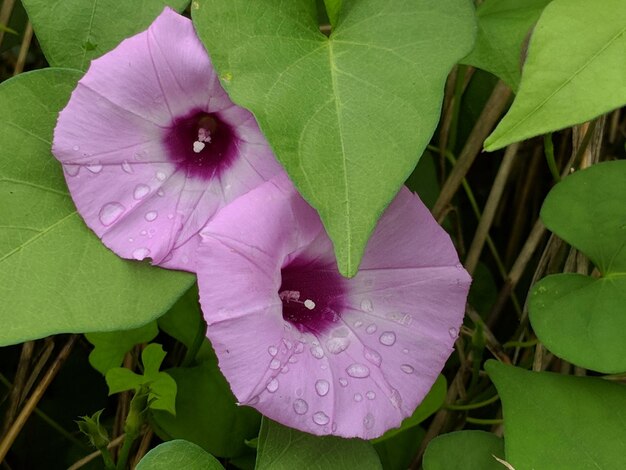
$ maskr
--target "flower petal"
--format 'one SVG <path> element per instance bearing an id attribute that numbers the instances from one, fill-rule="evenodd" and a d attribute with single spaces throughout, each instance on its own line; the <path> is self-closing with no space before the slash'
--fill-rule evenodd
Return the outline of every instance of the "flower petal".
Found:
<path id="1" fill-rule="evenodd" d="M 380 435 L 411 414 L 430 389 L 451 352 L 461 324 L 470 278 L 460 265 L 451 242 L 417 197 L 404 188 L 382 217 L 366 251 L 361 270 L 354 279 L 342 279 L 338 273 L 331 244 L 316 214 L 301 198 L 284 176 L 247 193 L 222 211 L 204 228 L 198 254 L 198 279 L 203 311 L 209 327 L 207 334 L 215 347 L 221 368 L 238 399 L 279 422 L 317 435 L 332 434 L 370 439 Z M 284 290 L 288 271 L 290 290 Z M 302 315 L 304 324 L 297 324 L 298 315 Z"/>
<path id="2" fill-rule="evenodd" d="M 166 8 L 147 30 L 122 42 L 116 49 L 93 61 L 85 76 L 81 79 L 67 106 L 60 114 L 54 136 L 53 153 L 64 165 L 67 184 L 78 209 L 89 227 L 118 255 L 132 259 L 152 258 L 153 263 L 173 269 L 195 271 L 195 249 L 199 240 L 198 232 L 217 211 L 238 197 L 282 171 L 250 112 L 234 105 L 221 87 L 204 47 L 197 37 L 190 20 Z M 209 114 L 220 121 L 224 134 L 234 140 L 223 148 L 234 149 L 226 165 L 197 174 L 192 166 L 204 163 L 180 163 L 186 158 L 195 157 L 196 145 L 193 127 L 185 155 L 173 155 L 171 136 L 177 126 L 196 115 L 201 119 Z M 189 130 L 185 127 L 182 141 L 185 145 Z M 203 147 L 210 145 L 211 139 L 199 144 Z"/>

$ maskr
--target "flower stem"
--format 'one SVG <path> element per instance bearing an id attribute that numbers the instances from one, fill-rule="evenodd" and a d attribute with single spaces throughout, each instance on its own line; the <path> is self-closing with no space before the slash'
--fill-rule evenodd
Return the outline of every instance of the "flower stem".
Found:
<path id="1" fill-rule="evenodd" d="M 560 175 L 555 159 L 554 152 L 554 148 L 552 140 L 552 133 L 544 134 L 544 151 L 547 161 L 549 169 L 554 179 L 557 184 L 561 179 Z"/>
<path id="2" fill-rule="evenodd" d="M 139 390 L 137 390 L 131 401 L 128 414 L 126 418 L 124 427 L 125 435 L 124 441 L 118 457 L 117 470 L 125 470 L 128 462 L 130 451 L 135 440 L 140 436 L 145 414 L 148 404 L 148 390 L 142 386 Z"/>

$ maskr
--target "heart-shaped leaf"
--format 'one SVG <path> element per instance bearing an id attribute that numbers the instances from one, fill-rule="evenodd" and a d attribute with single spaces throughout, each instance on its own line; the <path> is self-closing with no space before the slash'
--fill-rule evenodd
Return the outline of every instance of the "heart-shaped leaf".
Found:
<path id="1" fill-rule="evenodd" d="M 535 28 L 531 39 L 518 93 L 511 108 L 485 143 L 485 149 L 492 151 L 512 143 L 587 121 L 618 107 L 626 103 L 626 20 L 626 3 L 622 0 L 553 0 L 544 10 Z"/>
<path id="2" fill-rule="evenodd" d="M 537 335 L 553 353 L 577 365 L 602 372 L 613 373 L 626 371 L 626 214 L 626 161 L 615 161 L 599 164 L 569 176 L 553 188 L 546 199 L 541 211 L 541 217 L 547 227 L 590 258 L 601 274 L 600 278 L 573 274 L 559 274 L 546 277 L 535 285 L 530 296 L 529 309 L 531 323 Z"/>
<path id="3" fill-rule="evenodd" d="M 86 227 L 77 213 L 67 191 L 60 166 L 50 152 L 52 134 L 58 113 L 65 104 L 82 73 L 65 69 L 46 69 L 20 75 L 0 85 L 0 227 L 0 345 L 12 344 L 63 332 L 113 331 L 138 327 L 162 315 L 193 282 L 193 275 L 153 268 L 145 264 L 120 259 L 106 248 Z"/>
<path id="4" fill-rule="evenodd" d="M 626 467 L 626 386 L 598 378 L 566 376 L 545 372 L 530 372 L 488 360 L 485 367 L 497 389 L 502 401 L 505 426 L 505 446 L 506 460 L 517 470 L 547 469 L 554 470 L 612 470 Z"/>
<path id="5" fill-rule="evenodd" d="M 424 470 L 504 470 L 504 466 L 493 457 L 504 458 L 504 443 L 502 439 L 491 433 L 473 430 L 459 431 L 441 435 L 432 440 L 425 451 L 423 465 Z"/>
<path id="6" fill-rule="evenodd" d="M 477 8 L 478 30 L 475 47 L 472 51 L 462 62 L 482 69 L 491 72 L 510 86 L 513 90 L 517 90 L 521 75 L 522 54 L 524 41 L 545 7 L 551 0 L 486 0 Z"/>
<path id="7" fill-rule="evenodd" d="M 291 470 L 295 469 L 324 470 L 330 469 L 337 470 L 377 470 L 382 469 L 379 459 L 373 447 L 369 442 L 358 439 L 344 439 L 333 436 L 319 437 L 283 426 L 264 417 L 259 436 L 256 470 Z"/>
<path id="8" fill-rule="evenodd" d="M 167 4 L 181 12 L 188 4 L 190 0 L 143 0 L 139 2 L 112 0 L 22 0 L 46 58 L 51 66 L 68 67 L 84 70 L 88 68 L 90 61 L 114 48 L 122 40 L 147 28 Z"/>
<path id="9" fill-rule="evenodd" d="M 178 439 L 170 441 L 159 445 L 148 452 L 136 466 L 136 470 L 170 470 L 174 469 L 195 470 L 223 470 L 223 467 L 217 459 L 210 454 L 206 452 L 200 447 L 188 441 Z"/>
<path id="10" fill-rule="evenodd" d="M 256 3 L 245 0 L 198 0 L 193 3 L 192 14 L 196 28 L 220 74 L 222 83 L 233 100 L 253 112 L 278 157 L 305 198 L 317 209 L 334 244 L 340 271 L 347 276 L 355 275 L 366 244 L 379 216 L 410 174 L 431 137 L 439 119 L 444 83 L 452 65 L 471 50 L 475 29 L 475 20 L 471 2 L 464 0 L 424 0 L 417 2 L 398 0 L 342 1 L 329 38 L 319 32 L 315 2 L 271 0 Z"/>

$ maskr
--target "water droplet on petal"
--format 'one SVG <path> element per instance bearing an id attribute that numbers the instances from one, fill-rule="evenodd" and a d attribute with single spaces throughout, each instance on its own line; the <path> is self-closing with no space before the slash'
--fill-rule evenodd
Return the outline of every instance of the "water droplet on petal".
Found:
<path id="1" fill-rule="evenodd" d="M 280 372 L 282 374 L 286 374 L 289 370 L 289 369 L 288 365 L 287 365 L 283 366 L 283 367 Z"/>
<path id="2" fill-rule="evenodd" d="M 359 320 L 360 321 L 355 321 L 353 325 L 356 328 L 360 328 L 363 324 L 363 322 Z"/>
<path id="3" fill-rule="evenodd" d="M 276 378 L 272 378 L 268 383 L 266 387 L 267 391 L 271 393 L 273 393 L 277 391 L 279 387 L 279 383 L 277 379 Z"/>
<path id="4" fill-rule="evenodd" d="M 140 184 L 135 187 L 133 194 L 134 199 L 138 200 L 142 199 L 150 193 L 150 187 L 144 184 Z"/>
<path id="5" fill-rule="evenodd" d="M 293 408 L 295 413 L 299 415 L 303 415 L 307 413 L 308 409 L 308 405 L 306 401 L 302 399 L 296 399 L 293 403 Z"/>
<path id="6" fill-rule="evenodd" d="M 81 148 L 77 145 L 74 145 L 72 149 L 75 151 L 77 151 Z"/>
<path id="7" fill-rule="evenodd" d="M 278 348 L 275 346 L 269 346 L 268 348 L 268 352 L 271 356 L 275 356 L 278 352 Z"/>
<path id="8" fill-rule="evenodd" d="M 374 400 L 376 397 L 376 393 L 373 391 L 368 391 L 366 394 L 367 399 L 372 400 Z"/>
<path id="9" fill-rule="evenodd" d="M 381 365 L 382 359 L 381 355 L 376 351 L 370 348 L 366 347 L 364 347 L 364 357 L 371 363 L 379 367 Z"/>
<path id="10" fill-rule="evenodd" d="M 361 402 L 363 399 L 362 395 L 359 393 L 355 393 L 353 399 L 354 397 L 354 401 L 359 402 Z"/>
<path id="11" fill-rule="evenodd" d="M 412 322 L 412 316 L 409 314 L 404 313 L 400 312 L 391 312 L 393 313 L 388 313 L 386 316 L 388 319 L 397 323 L 404 326 L 409 326 Z"/>
<path id="12" fill-rule="evenodd" d="M 314 413 L 312 418 L 315 423 L 319 425 L 325 425 L 329 423 L 330 419 L 324 412 L 319 411 L 319 412 Z"/>
<path id="13" fill-rule="evenodd" d="M 157 194 L 159 197 L 163 197 L 165 194 L 164 190 L 160 188 L 157 190 Z M 173 218 L 173 215 L 167 217 L 171 218 L 169 219 Z"/>
<path id="14" fill-rule="evenodd" d="M 370 429 L 374 426 L 375 420 L 374 416 L 370 413 L 369 413 L 364 417 L 363 421 L 364 427 L 369 430 Z"/>
<path id="15" fill-rule="evenodd" d="M 408 354 L 409 353 L 409 349 L 407 348 L 405 348 L 401 351 L 405 354 Z"/>
<path id="16" fill-rule="evenodd" d="M 339 381 L 339 382 L 342 387 L 346 387 L 348 385 L 348 381 L 344 378 L 340 378 Z"/>
<path id="17" fill-rule="evenodd" d="M 72 177 L 77 176 L 80 170 L 80 165 L 76 165 L 66 164 L 62 166 L 64 170 L 67 175 Z"/>
<path id="18" fill-rule="evenodd" d="M 332 337 L 341 338 L 345 338 L 349 336 L 350 332 L 350 330 L 346 327 L 342 327 L 335 329 L 331 334 Z"/>
<path id="19" fill-rule="evenodd" d="M 144 217 L 146 221 L 152 222 L 153 221 L 157 218 L 158 214 L 156 211 L 150 211 L 146 213 Z"/>
<path id="20" fill-rule="evenodd" d="M 369 299 L 363 299 L 360 304 L 361 308 L 364 312 L 370 313 L 373 312 L 373 304 L 371 300 Z"/>
<path id="21" fill-rule="evenodd" d="M 155 175 L 157 180 L 162 181 L 164 181 L 167 177 L 167 175 L 162 171 L 157 171 Z"/>
<path id="22" fill-rule="evenodd" d="M 121 166 L 123 171 L 128 174 L 132 174 L 134 171 L 131 165 L 125 160 L 122 164 Z"/>
<path id="23" fill-rule="evenodd" d="M 412 374 L 414 372 L 414 368 L 410 365 L 406 364 L 403 364 L 400 366 L 402 371 L 408 374 Z"/>
<path id="24" fill-rule="evenodd" d="M 116 202 L 112 202 L 104 205 L 101 209 L 99 213 L 99 219 L 101 223 L 105 226 L 109 226 L 119 219 L 119 217 L 124 213 L 125 207 L 121 204 Z"/>
<path id="25" fill-rule="evenodd" d="M 394 332 L 389 331 L 385 331 L 380 335 L 379 339 L 380 343 L 386 346 L 392 346 L 396 341 L 396 336 Z"/>
<path id="26" fill-rule="evenodd" d="M 289 357 L 288 362 L 293 364 L 294 363 L 298 362 L 298 358 L 295 356 L 293 355 Z"/>
<path id="27" fill-rule="evenodd" d="M 459 270 L 462 270 L 463 269 L 463 265 L 461 263 L 457 263 L 459 264 L 456 264 L 456 268 Z"/>
<path id="28" fill-rule="evenodd" d="M 369 368 L 366 365 L 358 363 L 353 363 L 345 369 L 348 375 L 354 378 L 365 378 L 369 376 L 370 372 Z"/>
<path id="29" fill-rule="evenodd" d="M 452 327 L 448 330 L 451 339 L 456 339 L 458 335 L 458 331 L 456 328 Z"/>
<path id="30" fill-rule="evenodd" d="M 310 350 L 312 356 L 316 358 L 316 359 L 320 359 L 324 357 L 324 353 L 323 349 L 319 346 L 312 346 Z"/>
<path id="31" fill-rule="evenodd" d="M 376 332 L 377 328 L 377 325 L 372 323 L 373 324 L 368 325 L 366 329 L 366 333 L 368 334 L 372 334 Z"/>
<path id="32" fill-rule="evenodd" d="M 332 431 L 332 432 L 336 432 L 337 428 L 337 424 L 335 423 L 333 423 L 331 427 Z"/>
<path id="33" fill-rule="evenodd" d="M 394 407 L 400 409 L 402 404 L 402 399 L 400 394 L 397 389 L 392 389 L 391 394 L 389 398 L 391 402 Z"/>
<path id="34" fill-rule="evenodd" d="M 102 171 L 103 167 L 101 164 L 89 164 L 91 165 L 86 165 L 86 167 L 91 173 L 96 174 L 100 173 Z"/>
<path id="35" fill-rule="evenodd" d="M 146 248 L 139 248 L 134 250 L 132 254 L 133 258 L 140 261 L 144 259 L 150 255 L 150 250 Z"/>
<path id="36" fill-rule="evenodd" d="M 292 349 L 293 345 L 293 344 L 290 340 L 283 338 L 283 343 L 288 350 Z"/>
<path id="37" fill-rule="evenodd" d="M 329 351 L 333 354 L 338 354 L 346 350 L 350 343 L 349 339 L 345 338 L 331 338 L 326 342 L 326 346 Z"/>
<path id="38" fill-rule="evenodd" d="M 281 362 L 277 359 L 275 358 L 270 361 L 269 369 L 276 370 L 280 368 Z"/>
<path id="39" fill-rule="evenodd" d="M 330 385 L 328 381 L 321 379 L 316 381 L 315 386 L 316 391 L 318 395 L 323 397 L 327 395 L 329 391 Z"/>
<path id="40" fill-rule="evenodd" d="M 299 354 L 303 352 L 304 348 L 304 343 L 300 341 L 298 341 L 295 348 L 294 352 L 297 354 Z"/>

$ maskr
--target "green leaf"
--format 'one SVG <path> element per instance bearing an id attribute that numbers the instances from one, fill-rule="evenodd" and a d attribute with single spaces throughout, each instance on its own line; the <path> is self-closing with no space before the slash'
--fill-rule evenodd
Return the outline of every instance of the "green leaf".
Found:
<path id="1" fill-rule="evenodd" d="M 217 367 L 217 360 L 189 368 L 176 368 L 168 371 L 177 383 L 178 389 L 176 404 L 177 415 L 174 417 L 166 413 L 154 412 L 153 415 L 159 434 L 166 438 L 182 438 L 195 443 L 214 455 L 222 457 L 234 457 L 244 454 L 248 450 L 244 441 L 257 436 L 260 418 L 257 412 L 251 408 L 238 406 L 228 384 Z"/>
<path id="2" fill-rule="evenodd" d="M 77 71 L 62 69 L 46 69 L 19 75 L 0 84 L 0 217 L 0 326 L 0 346 L 65 332 L 100 332 L 136 328 L 162 315 L 193 282 L 194 277 L 190 274 L 153 268 L 146 264 L 123 260 L 104 247 L 100 240 L 87 229 L 77 212 L 67 191 L 60 165 L 50 153 L 52 135 L 58 113 L 65 105 L 81 74 Z"/>
<path id="3" fill-rule="evenodd" d="M 223 467 L 217 459 L 205 451 L 200 447 L 190 442 L 183 440 L 173 440 L 161 444 L 149 451 L 136 466 L 136 470 L 170 470 L 174 469 L 189 470 L 223 470 Z"/>
<path id="4" fill-rule="evenodd" d="M 411 175 L 406 181 L 406 185 L 409 189 L 418 194 L 423 203 L 429 208 L 433 207 L 440 192 L 440 189 L 434 155 L 429 151 L 425 151 L 415 169 Z"/>
<path id="5" fill-rule="evenodd" d="M 168 373 L 158 371 L 166 354 L 161 345 L 157 344 L 150 344 L 142 351 L 142 361 L 144 368 L 144 375 L 139 375 L 126 368 L 114 368 L 109 370 L 106 374 L 106 381 L 109 388 L 109 395 L 123 391 L 133 389 L 137 392 L 143 386 L 149 387 L 148 404 L 150 409 L 155 410 L 161 410 L 169 413 L 174 416 L 176 412 L 175 404 L 177 392 L 177 385 L 175 381 Z"/>
<path id="6" fill-rule="evenodd" d="M 330 22 L 333 26 L 337 24 L 337 19 L 341 8 L 342 0 L 324 0 L 324 3 L 328 17 Z"/>
<path id="7" fill-rule="evenodd" d="M 415 410 L 411 416 L 403 420 L 400 427 L 391 429 L 378 438 L 372 441 L 375 443 L 384 441 L 393 437 L 405 431 L 418 425 L 441 407 L 445 401 L 447 390 L 447 381 L 443 375 L 439 375 L 431 389 L 422 402 Z"/>
<path id="8" fill-rule="evenodd" d="M 419 2 L 367 0 L 344 2 L 329 38 L 319 32 L 315 2 L 270 0 L 264 2 L 208 0 L 197 0 L 192 11 L 195 26 L 220 74 L 221 80 L 233 100 L 253 112 L 279 159 L 304 197 L 317 209 L 334 244 L 340 271 L 349 277 L 356 273 L 365 246 L 379 216 L 411 173 L 431 137 L 439 119 L 444 83 L 452 65 L 471 50 L 475 28 L 473 8 L 469 0 L 424 0 Z"/>
<path id="9" fill-rule="evenodd" d="M 626 242 L 626 161 L 615 161 L 598 164 L 569 176 L 553 188 L 546 199 L 541 211 L 541 218 L 549 229 L 589 257 L 603 276 L 598 278 L 575 274 L 559 274 L 546 277 L 533 286 L 529 301 L 529 312 L 532 325 L 538 337 L 555 354 L 579 366 L 607 373 L 626 372 L 626 342 L 623 335 L 626 330 Z"/>
<path id="10" fill-rule="evenodd" d="M 545 469 L 556 470 L 592 470 L 626 468 L 626 386 L 598 378 L 567 376 L 546 372 L 531 372 L 492 361 L 487 362 L 485 367 L 495 385 L 502 400 L 505 425 L 505 440 L 506 460 L 517 470 Z"/>
<path id="11" fill-rule="evenodd" d="M 512 90 L 517 90 L 521 75 L 522 53 L 525 40 L 545 7 L 552 0 L 487 0 L 477 8 L 478 30 L 475 47 L 471 53 L 462 60 L 463 63 L 477 67 L 492 73 L 505 82 Z"/>
<path id="12" fill-rule="evenodd" d="M 158 330 L 156 322 L 151 322 L 141 327 L 134 329 L 103 333 L 89 333 L 85 335 L 86 339 L 95 347 L 89 356 L 89 362 L 95 369 L 104 374 L 111 368 L 118 367 L 122 364 L 125 354 L 133 348 L 136 344 L 147 343 L 156 337 Z"/>
<path id="13" fill-rule="evenodd" d="M 504 460 L 504 444 L 502 439 L 491 433 L 473 430 L 467 430 L 440 435 L 431 441 L 424 454 L 423 463 L 424 470 L 504 470 L 503 465 L 496 460 L 493 455 Z"/>
<path id="14" fill-rule="evenodd" d="M 518 93 L 511 108 L 485 143 L 485 149 L 491 151 L 504 147 L 511 143 L 564 128 L 590 120 L 613 109 L 623 106 L 626 102 L 626 60 L 626 3 L 622 0 L 599 0 L 591 3 L 587 0 L 554 0 L 545 9 L 538 22 L 531 39 Z"/>
<path id="15" fill-rule="evenodd" d="M 84 70 L 88 68 L 90 61 L 113 49 L 124 39 L 146 29 L 167 5 L 181 12 L 188 4 L 190 0 L 143 0 L 139 2 L 127 2 L 115 0 L 22 0 L 42 49 L 50 66 L 69 67 Z"/>
<path id="16" fill-rule="evenodd" d="M 358 439 L 345 439 L 333 436 L 319 437 L 289 428 L 264 418 L 259 436 L 259 445 L 257 455 L 256 470 L 290 470 L 294 469 L 321 470 L 351 470 L 355 469 L 364 470 L 382 469 L 379 459 L 373 447 L 369 442 Z"/>
<path id="17" fill-rule="evenodd" d="M 422 427 L 417 426 L 411 428 L 383 441 L 377 442 L 373 442 L 374 447 L 381 461 L 382 467 L 386 470 L 405 470 L 409 468 L 419 449 L 426 432 Z"/>

